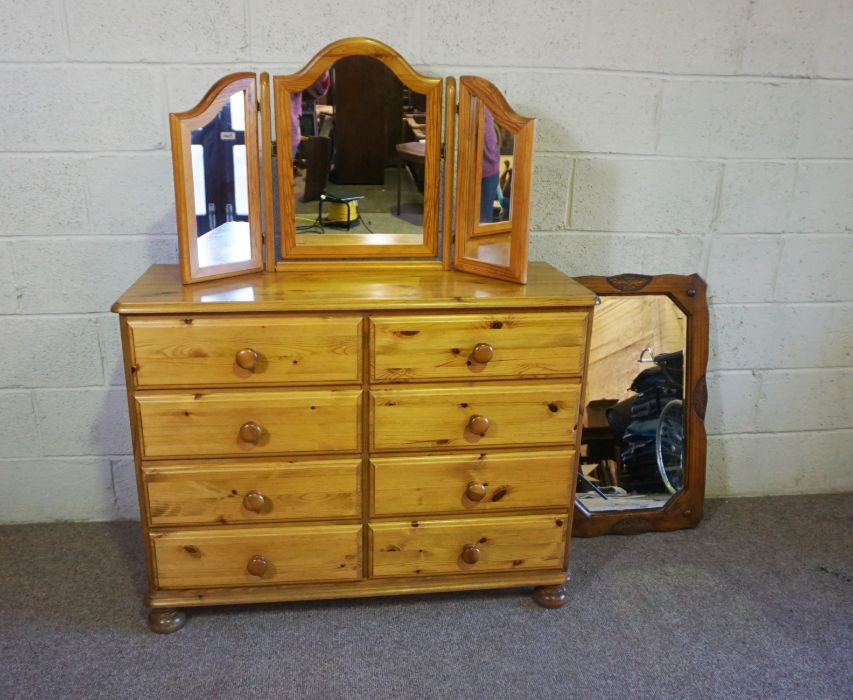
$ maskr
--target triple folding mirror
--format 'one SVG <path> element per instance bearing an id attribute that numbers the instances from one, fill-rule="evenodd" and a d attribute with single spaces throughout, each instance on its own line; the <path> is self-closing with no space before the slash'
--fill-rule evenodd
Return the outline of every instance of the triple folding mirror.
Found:
<path id="1" fill-rule="evenodd" d="M 260 75 L 258 98 L 255 73 L 232 74 L 217 82 L 193 110 L 170 115 L 183 281 L 187 283 L 259 270 L 284 270 L 360 260 L 443 266 L 521 283 L 526 281 L 528 222 L 531 183 L 534 121 L 514 113 L 496 87 L 482 78 L 464 77 L 460 79 L 458 149 L 456 143 L 456 81 L 419 74 L 392 48 L 369 38 L 343 39 L 324 48 L 297 73 L 281 76 Z M 452 186 L 457 152 L 456 189 Z"/>

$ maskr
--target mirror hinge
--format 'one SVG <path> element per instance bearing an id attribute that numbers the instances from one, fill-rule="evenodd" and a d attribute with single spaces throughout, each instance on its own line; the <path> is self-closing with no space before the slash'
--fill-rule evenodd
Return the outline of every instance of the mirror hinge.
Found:
<path id="1" fill-rule="evenodd" d="M 261 110 L 261 104 L 259 100 L 257 102 L 257 111 L 260 112 Z"/>

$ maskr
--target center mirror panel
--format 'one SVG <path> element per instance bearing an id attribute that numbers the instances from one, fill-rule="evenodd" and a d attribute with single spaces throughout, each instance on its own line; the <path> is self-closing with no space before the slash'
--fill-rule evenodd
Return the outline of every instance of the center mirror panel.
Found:
<path id="1" fill-rule="evenodd" d="M 393 49 L 373 40 L 351 39 L 335 43 L 323 50 L 299 73 L 274 78 L 282 250 L 284 259 L 377 258 L 436 258 L 438 249 L 438 192 L 441 149 L 440 97 L 442 80 L 418 75 Z"/>

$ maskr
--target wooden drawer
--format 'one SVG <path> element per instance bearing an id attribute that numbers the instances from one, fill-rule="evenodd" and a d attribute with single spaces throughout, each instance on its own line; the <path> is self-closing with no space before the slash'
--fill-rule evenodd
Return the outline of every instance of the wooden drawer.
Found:
<path id="1" fill-rule="evenodd" d="M 146 457 L 217 456 L 252 454 L 347 451 L 357 451 L 360 445 L 360 389 L 324 390 L 258 390 L 136 394 L 135 399 L 139 411 L 142 454 Z M 258 434 L 253 426 L 259 426 L 260 435 L 256 442 L 249 441 Z"/>
<path id="2" fill-rule="evenodd" d="M 372 556 L 372 575 L 376 577 L 407 576 L 424 576 L 438 574 L 515 571 L 529 569 L 560 569 L 563 565 L 565 553 L 568 517 L 565 513 L 545 515 L 452 520 L 376 523 L 370 525 Z"/>
<path id="3" fill-rule="evenodd" d="M 401 515 L 433 513 L 475 513 L 527 508 L 545 508 L 564 509 L 570 507 L 570 490 L 575 459 L 574 450 L 553 451 L 461 454 L 432 456 L 378 457 L 371 459 L 372 515 Z"/>
<path id="4" fill-rule="evenodd" d="M 494 314 L 458 314 L 395 316 L 377 316 L 370 319 L 370 335 L 372 350 L 371 381 L 376 383 L 429 381 L 442 379 L 461 380 L 578 376 L 582 373 L 588 313 L 584 311 L 565 312 Z"/>
<path id="5" fill-rule="evenodd" d="M 269 384 L 344 383 L 360 381 L 361 319 L 358 315 L 327 317 L 205 317 L 131 318 L 128 322 L 134 380 L 137 386 L 203 386 Z"/>
<path id="6" fill-rule="evenodd" d="M 257 585 L 315 581 L 357 580 L 361 577 L 361 525 L 315 526 L 221 528 L 152 532 L 151 537 L 157 583 L 160 588 L 184 588 Z"/>
<path id="7" fill-rule="evenodd" d="M 372 450 L 411 450 L 451 448 L 473 448 L 484 449 L 496 446 L 535 444 L 572 444 L 575 436 L 580 385 L 576 383 L 547 383 L 522 382 L 506 384 L 469 384 L 458 386 L 374 389 L 371 393 L 372 409 Z M 476 434 L 485 424 L 476 417 L 488 419 L 488 426 L 483 435 Z"/>
<path id="8" fill-rule="evenodd" d="M 147 496 L 151 526 L 194 525 L 271 521 L 335 519 L 357 517 L 360 511 L 360 459 L 332 461 L 284 461 L 272 463 L 213 464 L 207 463 L 190 465 L 160 464 L 144 467 L 142 472 Z"/>

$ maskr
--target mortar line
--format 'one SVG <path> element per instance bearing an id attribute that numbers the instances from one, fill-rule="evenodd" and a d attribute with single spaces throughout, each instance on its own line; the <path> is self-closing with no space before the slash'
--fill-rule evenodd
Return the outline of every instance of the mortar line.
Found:
<path id="1" fill-rule="evenodd" d="M 59 18 L 61 31 L 65 44 L 64 48 L 67 62 L 73 61 L 72 54 L 72 48 L 70 26 L 68 18 L 68 13 L 67 0 L 61 0 L 59 7 Z"/>
<path id="2" fill-rule="evenodd" d="M 807 82 L 846 83 L 853 82 L 853 77 L 817 75 L 806 73 L 788 74 L 736 73 L 695 73 L 671 71 L 635 70 L 589 65 L 563 66 L 546 66 L 534 64 L 483 64 L 416 62 L 411 64 L 419 72 L 438 70 L 453 75 L 480 71 L 518 73 L 538 72 L 544 74 L 576 73 L 581 74 L 603 74 L 624 77 L 672 79 L 676 81 L 749 82 L 777 83 L 782 82 Z M 253 64 L 266 63 L 277 68 L 299 70 L 311 56 L 307 56 L 301 60 L 278 61 L 254 57 L 237 59 L 232 61 L 214 60 L 168 60 L 151 58 L 137 59 L 102 59 L 70 58 L 66 60 L 3 60 L 0 64 L 21 67 L 58 67 L 68 65 L 80 66 L 109 67 L 117 66 L 134 68 L 148 66 L 163 66 L 180 68 L 215 67 L 230 69 L 237 67 L 248 67 Z"/>

